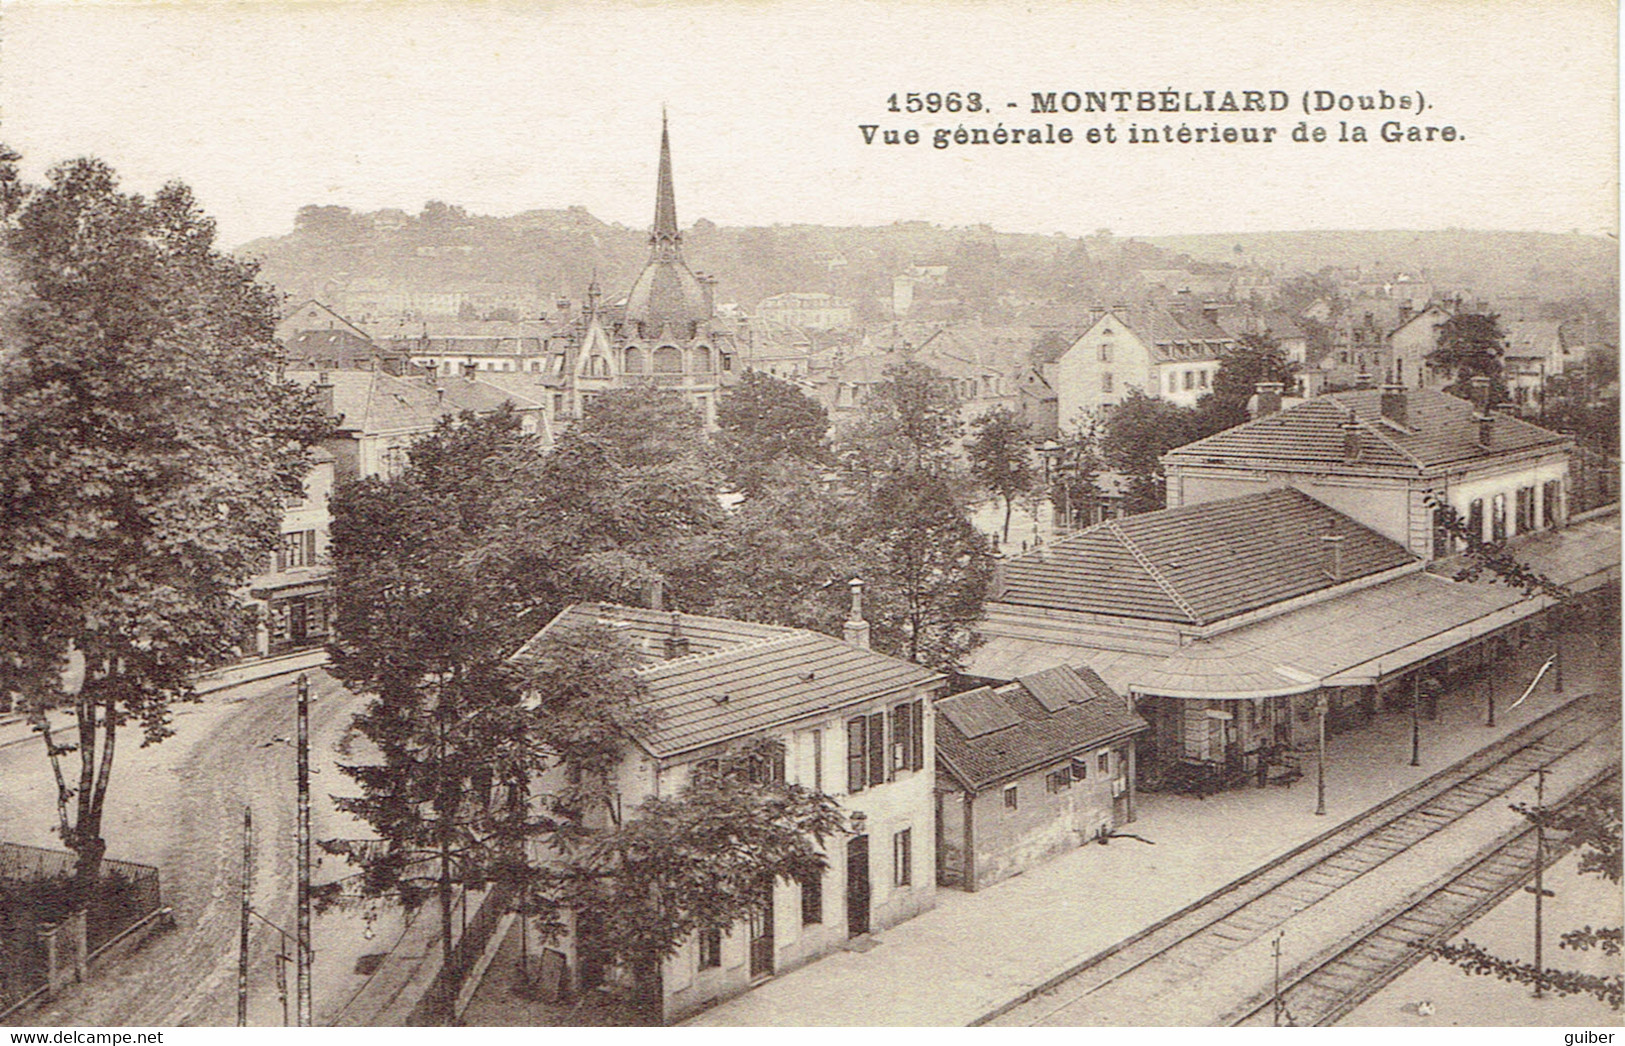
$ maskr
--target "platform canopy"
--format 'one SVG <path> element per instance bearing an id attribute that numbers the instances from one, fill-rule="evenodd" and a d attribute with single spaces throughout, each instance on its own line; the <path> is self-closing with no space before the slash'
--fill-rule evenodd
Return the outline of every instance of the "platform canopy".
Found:
<path id="1" fill-rule="evenodd" d="M 1369 685 L 1523 621 L 1554 605 L 1547 595 L 1526 596 L 1521 589 L 1483 577 L 1470 581 L 1454 580 L 1455 564 L 1446 562 L 1429 571 L 1419 571 L 1260 620 L 1245 626 L 1163 650 L 1110 651 L 1067 641 L 1064 628 L 992 636 L 974 653 L 967 671 L 986 678 L 1008 678 L 1057 664 L 1089 665 L 1117 690 L 1134 694 L 1205 700 L 1242 700 L 1295 695 L 1327 686 Z M 1536 536 L 1512 548 L 1519 561 L 1579 594 L 1619 579 L 1620 531 L 1618 514 L 1611 514 Z M 1087 642 L 1099 644 L 1098 628 Z"/>

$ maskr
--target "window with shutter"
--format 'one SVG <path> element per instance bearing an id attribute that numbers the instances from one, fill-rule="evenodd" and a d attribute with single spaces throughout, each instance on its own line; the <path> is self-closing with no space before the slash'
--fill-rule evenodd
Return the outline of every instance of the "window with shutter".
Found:
<path id="1" fill-rule="evenodd" d="M 918 771 L 924 767 L 925 745 L 923 714 L 924 701 L 916 701 L 910 706 L 912 723 L 911 737 L 913 744 L 913 749 L 910 755 L 910 768 Z"/>
<path id="2" fill-rule="evenodd" d="M 892 773 L 910 769 L 909 761 L 912 749 L 911 739 L 912 721 L 910 705 L 897 705 L 891 710 L 892 726 L 891 769 Z"/>
<path id="3" fill-rule="evenodd" d="M 867 731 L 867 722 L 863 716 L 848 721 L 848 751 L 847 755 L 848 769 L 848 781 L 847 790 L 851 793 L 862 791 L 867 785 L 866 769 L 867 765 L 866 745 Z"/>
<path id="4" fill-rule="evenodd" d="M 903 887 L 911 885 L 912 845 L 911 829 L 904 829 L 894 835 L 894 886 Z"/>
<path id="5" fill-rule="evenodd" d="M 867 746 L 869 758 L 868 763 L 868 775 L 871 786 L 882 784 L 887 780 L 886 731 L 885 713 L 876 713 L 868 717 L 868 735 Z"/>

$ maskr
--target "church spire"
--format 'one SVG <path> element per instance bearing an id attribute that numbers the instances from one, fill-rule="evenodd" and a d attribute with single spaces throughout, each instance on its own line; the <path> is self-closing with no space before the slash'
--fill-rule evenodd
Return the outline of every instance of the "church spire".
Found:
<path id="1" fill-rule="evenodd" d="M 662 110 L 662 130 L 655 216 L 650 241 L 656 247 L 675 246 L 681 242 L 681 236 L 677 224 L 666 113 Z"/>

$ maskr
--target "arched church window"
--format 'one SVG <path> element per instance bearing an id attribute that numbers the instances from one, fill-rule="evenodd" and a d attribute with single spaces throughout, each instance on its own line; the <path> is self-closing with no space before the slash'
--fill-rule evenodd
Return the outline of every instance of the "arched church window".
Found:
<path id="1" fill-rule="evenodd" d="M 663 346 L 656 349 L 653 354 L 654 372 L 658 374 L 679 374 L 683 372 L 683 365 L 682 350 L 672 346 Z"/>
<path id="2" fill-rule="evenodd" d="M 644 353 L 638 347 L 633 346 L 625 348 L 624 361 L 624 372 L 628 374 L 642 374 L 646 372 Z"/>
<path id="3" fill-rule="evenodd" d="M 607 359 L 600 355 L 595 354 L 589 357 L 588 366 L 588 374 L 592 377 L 606 377 L 610 375 L 609 363 Z"/>
<path id="4" fill-rule="evenodd" d="M 710 349 L 705 346 L 699 346 L 694 350 L 693 361 L 695 373 L 710 374 L 712 370 L 712 358 Z"/>

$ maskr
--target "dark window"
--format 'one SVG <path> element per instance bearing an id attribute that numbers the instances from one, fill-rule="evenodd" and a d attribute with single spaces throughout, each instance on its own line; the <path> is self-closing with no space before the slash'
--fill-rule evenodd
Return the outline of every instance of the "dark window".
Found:
<path id="1" fill-rule="evenodd" d="M 911 705 L 897 705 L 891 710 L 892 726 L 892 748 L 891 769 L 893 773 L 909 769 L 913 746 L 911 740 L 913 724 Z"/>
<path id="2" fill-rule="evenodd" d="M 700 969 L 721 967 L 721 943 L 722 933 L 720 929 L 703 929 L 700 935 Z"/>
<path id="3" fill-rule="evenodd" d="M 1004 790 L 1004 801 L 1005 809 L 1012 810 L 1016 809 L 1019 800 L 1016 794 L 1016 785 L 1011 785 Z"/>
<path id="4" fill-rule="evenodd" d="M 1109 773 L 1109 751 L 1101 751 L 1098 755 L 1098 769 L 1103 774 Z"/>
<path id="5" fill-rule="evenodd" d="M 823 908 L 822 875 L 801 883 L 801 907 L 803 924 L 817 924 L 823 922 Z"/>
<path id="6" fill-rule="evenodd" d="M 1055 794 L 1070 788 L 1072 777 L 1070 767 L 1054 770 L 1046 775 L 1046 784 L 1048 792 Z"/>
<path id="7" fill-rule="evenodd" d="M 1467 522 L 1467 526 L 1469 533 L 1479 540 L 1483 541 L 1484 507 L 1483 498 L 1473 500 L 1470 504 Z"/>
<path id="8" fill-rule="evenodd" d="M 1505 494 L 1495 494 L 1492 501 L 1491 526 L 1491 541 L 1499 543 L 1507 539 L 1507 511 Z"/>
<path id="9" fill-rule="evenodd" d="M 1103 372 L 1100 376 L 1100 388 L 1102 393 L 1110 393 L 1114 392 L 1113 375 L 1109 372 Z"/>
<path id="10" fill-rule="evenodd" d="M 914 770 L 923 769 L 925 757 L 924 717 L 923 713 L 924 705 L 923 700 L 914 702 L 911 707 L 913 749 L 910 758 L 910 768 Z"/>
<path id="11" fill-rule="evenodd" d="M 867 757 L 866 753 L 867 721 L 865 717 L 858 717 L 848 721 L 848 780 L 847 791 L 853 793 L 861 791 L 867 786 Z"/>
<path id="12" fill-rule="evenodd" d="M 911 829 L 904 829 L 894 835 L 894 885 L 901 887 L 911 885 L 912 847 L 912 836 Z"/>
<path id="13" fill-rule="evenodd" d="M 1516 533 L 1526 533 L 1535 529 L 1535 490 L 1533 486 L 1519 488 L 1516 492 Z"/>
<path id="14" fill-rule="evenodd" d="M 867 749 L 869 758 L 868 774 L 870 786 L 876 786 L 887 781 L 886 732 L 885 713 L 877 713 L 867 717 L 868 721 L 868 732 Z"/>
<path id="15" fill-rule="evenodd" d="M 1542 489 L 1542 497 L 1543 503 L 1542 510 L 1544 526 L 1550 528 L 1559 525 L 1561 514 L 1561 502 L 1562 484 L 1561 480 L 1549 480 L 1544 483 Z"/>
<path id="16" fill-rule="evenodd" d="M 1071 761 L 1070 769 L 1073 780 L 1086 780 L 1088 776 L 1088 767 L 1087 760 L 1083 758 L 1076 758 Z"/>

